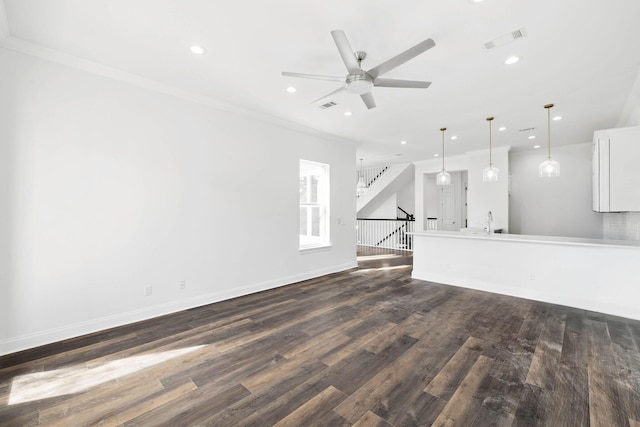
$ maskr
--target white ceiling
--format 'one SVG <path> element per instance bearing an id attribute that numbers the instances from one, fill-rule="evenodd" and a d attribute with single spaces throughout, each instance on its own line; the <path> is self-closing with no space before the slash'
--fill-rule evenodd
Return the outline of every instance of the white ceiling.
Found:
<path id="1" fill-rule="evenodd" d="M 552 145 L 589 142 L 595 129 L 616 126 L 639 71 L 640 0 L 486 0 L 480 4 L 469 0 L 326 0 L 319 2 L 287 0 L 250 0 L 230 2 L 199 0 L 3 0 L 10 36 L 0 43 L 13 48 L 20 46 L 42 47 L 118 69 L 197 95 L 355 141 L 364 163 L 405 162 L 429 158 L 440 151 L 440 127 L 447 126 L 447 156 L 488 147 L 487 116 L 494 116 L 494 146 L 511 145 L 514 150 L 530 149 L 536 143 L 546 145 L 546 103 L 556 103 L 552 113 L 565 117 L 552 125 Z M 340 83 L 282 77 L 281 71 L 334 75 L 347 74 L 329 31 L 342 28 L 354 49 L 368 52 L 362 68 L 369 69 L 429 37 L 437 46 L 390 72 L 383 77 L 434 82 L 429 89 L 373 88 L 378 108 L 368 111 L 357 95 L 341 94 L 332 98 L 338 105 L 324 111 L 310 102 L 336 89 Z M 485 50 L 483 43 L 522 27 L 528 36 L 503 47 Z M 204 45 L 208 52 L 199 58 L 188 51 L 192 44 Z M 522 58 L 516 65 L 506 66 L 503 61 L 512 54 Z M 291 84 L 298 89 L 294 95 L 284 91 Z M 350 118 L 343 115 L 345 109 L 354 112 Z M 498 133 L 497 127 L 505 125 L 509 129 Z M 531 134 L 537 135 L 535 142 L 526 138 Z M 517 130 L 534 127 L 534 131 L 522 132 Z"/>

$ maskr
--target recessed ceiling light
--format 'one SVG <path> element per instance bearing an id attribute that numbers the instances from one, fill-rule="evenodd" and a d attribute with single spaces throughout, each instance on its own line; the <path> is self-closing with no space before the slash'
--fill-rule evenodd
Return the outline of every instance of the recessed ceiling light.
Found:
<path id="1" fill-rule="evenodd" d="M 535 135 L 532 135 L 528 136 L 528 139 L 534 139 L 537 137 Z"/>
<path id="2" fill-rule="evenodd" d="M 439 157 L 439 154 L 435 153 L 437 154 L 432 155 L 435 157 Z"/>
<path id="3" fill-rule="evenodd" d="M 289 93 L 295 93 L 297 91 L 295 87 L 291 86 L 289 87 L 287 87 L 286 91 Z"/>
<path id="4" fill-rule="evenodd" d="M 197 55 L 202 55 L 206 53 L 206 49 L 198 45 L 194 45 L 190 47 L 190 51 L 193 53 Z"/>
<path id="5" fill-rule="evenodd" d="M 456 136 L 451 136 L 451 140 L 456 140 L 459 138 Z"/>
<path id="6" fill-rule="evenodd" d="M 345 111 L 344 114 L 346 116 L 351 116 L 352 114 L 353 113 L 349 111 Z"/>
<path id="7" fill-rule="evenodd" d="M 510 65 L 517 63 L 520 59 L 519 57 L 515 56 L 511 56 L 505 60 L 505 64 Z"/>
<path id="8" fill-rule="evenodd" d="M 507 129 L 506 127 L 502 126 L 503 127 L 499 127 L 498 130 L 499 131 L 503 131 Z"/>
<path id="9" fill-rule="evenodd" d="M 406 140 L 402 140 L 400 143 L 403 145 L 407 144 L 407 141 Z"/>
<path id="10" fill-rule="evenodd" d="M 536 145 L 532 147 L 535 149 L 537 149 L 541 147 L 541 145 Z"/>
<path id="11" fill-rule="evenodd" d="M 551 119 L 555 121 L 562 120 L 563 117 L 561 116 L 556 116 Z"/>

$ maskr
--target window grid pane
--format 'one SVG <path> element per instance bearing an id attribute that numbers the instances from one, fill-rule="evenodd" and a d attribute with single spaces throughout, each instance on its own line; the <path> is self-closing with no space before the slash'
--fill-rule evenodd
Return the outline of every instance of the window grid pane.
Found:
<path id="1" fill-rule="evenodd" d="M 329 245 L 329 165 L 300 159 L 300 166 L 299 188 L 300 196 L 299 201 L 300 207 L 299 226 L 300 248 Z"/>

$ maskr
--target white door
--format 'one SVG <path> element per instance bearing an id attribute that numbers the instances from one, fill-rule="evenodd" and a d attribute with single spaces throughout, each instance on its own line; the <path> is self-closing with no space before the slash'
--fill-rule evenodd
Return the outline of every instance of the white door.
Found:
<path id="1" fill-rule="evenodd" d="M 456 189 L 457 185 L 453 185 L 440 186 L 439 201 L 438 229 L 448 231 L 458 231 L 461 225 L 457 224 L 458 212 L 456 208 Z"/>

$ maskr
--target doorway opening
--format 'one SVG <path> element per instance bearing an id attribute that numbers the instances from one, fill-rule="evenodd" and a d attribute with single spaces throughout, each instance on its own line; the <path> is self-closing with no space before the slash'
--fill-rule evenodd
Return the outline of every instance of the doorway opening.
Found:
<path id="1" fill-rule="evenodd" d="M 451 176 L 451 184 L 443 186 L 436 185 L 436 173 L 423 175 L 424 193 L 423 204 L 424 219 L 423 230 L 461 231 L 459 229 L 467 227 L 467 198 L 468 174 L 466 170 L 462 171 L 449 172 Z"/>

